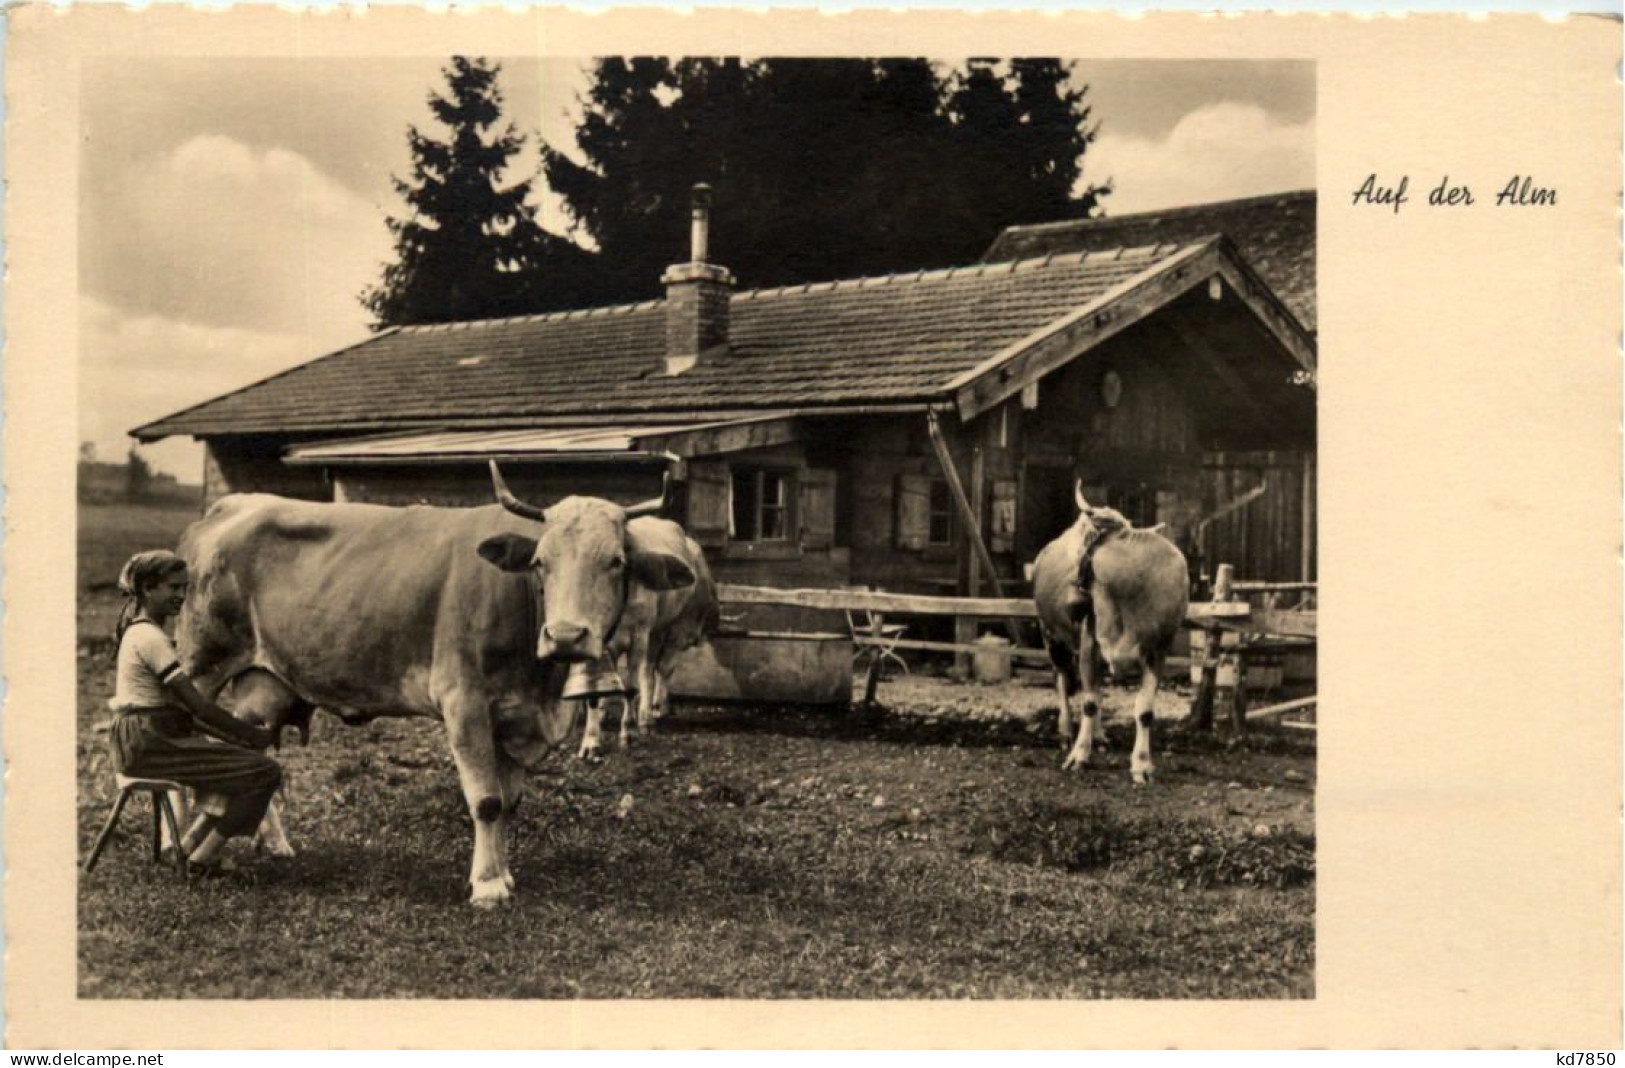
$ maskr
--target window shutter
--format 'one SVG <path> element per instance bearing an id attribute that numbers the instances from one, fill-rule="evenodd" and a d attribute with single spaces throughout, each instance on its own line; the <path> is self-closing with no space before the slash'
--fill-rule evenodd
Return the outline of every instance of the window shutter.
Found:
<path id="1" fill-rule="evenodd" d="M 926 546 L 929 533 L 930 513 L 930 479 L 924 474 L 900 474 L 897 479 L 895 536 L 898 549 L 910 551 L 922 551 Z"/>
<path id="2" fill-rule="evenodd" d="M 801 544 L 803 549 L 818 550 L 828 549 L 834 544 L 836 471 L 828 469 L 806 469 L 799 473 Z"/>
<path id="3" fill-rule="evenodd" d="M 720 462 L 692 461 L 688 463 L 688 505 L 686 530 L 703 547 L 720 547 L 727 544 L 731 514 L 730 490 L 731 478 L 728 464 Z"/>

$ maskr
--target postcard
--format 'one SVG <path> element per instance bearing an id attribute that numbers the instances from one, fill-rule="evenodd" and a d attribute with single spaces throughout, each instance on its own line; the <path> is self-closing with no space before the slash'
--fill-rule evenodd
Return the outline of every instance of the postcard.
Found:
<path id="1" fill-rule="evenodd" d="M 11 12 L 7 62 L 5 457 L 6 1024 L 11 1048 L 870 1047 L 1618 1047 L 1620 1040 L 1620 42 L 1617 18 L 853 11 L 276 9 L 24 5 Z"/>

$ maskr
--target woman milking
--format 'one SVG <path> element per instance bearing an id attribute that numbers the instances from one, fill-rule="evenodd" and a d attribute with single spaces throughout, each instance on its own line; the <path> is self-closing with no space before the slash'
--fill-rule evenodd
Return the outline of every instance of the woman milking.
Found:
<path id="1" fill-rule="evenodd" d="M 204 873 L 222 869 L 221 848 L 229 837 L 253 835 L 283 777 L 280 765 L 261 751 L 273 742 L 272 731 L 240 721 L 203 696 L 184 672 L 174 646 L 164 628 L 183 606 L 188 586 L 186 563 L 171 551 L 155 550 L 134 555 L 125 565 L 117 582 L 127 601 L 115 631 L 118 645 L 116 687 L 110 705 L 115 714 L 110 736 L 115 766 L 125 776 L 169 780 L 197 790 L 203 799 L 202 813 L 187 831 L 179 847 L 191 864 Z"/>

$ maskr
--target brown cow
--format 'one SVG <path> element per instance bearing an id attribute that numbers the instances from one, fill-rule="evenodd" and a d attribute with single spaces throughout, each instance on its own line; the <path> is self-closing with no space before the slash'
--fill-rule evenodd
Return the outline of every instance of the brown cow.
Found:
<path id="1" fill-rule="evenodd" d="M 1069 769 L 1089 764 L 1101 701 L 1096 655 L 1118 673 L 1138 665 L 1142 675 L 1134 710 L 1136 737 L 1130 765 L 1133 781 L 1144 785 L 1154 773 L 1149 735 L 1154 721 L 1153 703 L 1168 648 L 1186 616 L 1189 592 L 1187 563 L 1182 553 L 1156 530 L 1135 529 L 1115 509 L 1090 507 L 1079 488 L 1074 491 L 1080 514 L 1075 524 L 1041 551 L 1034 566 L 1034 596 L 1044 638 L 1056 669 L 1061 745 L 1071 747 L 1062 767 Z M 1083 689 L 1083 715 L 1075 737 L 1070 698 Z"/>
<path id="2" fill-rule="evenodd" d="M 519 800 L 526 768 L 563 742 L 571 729 L 574 707 L 560 698 L 569 664 L 599 658 L 623 610 L 632 581 L 661 591 L 694 581 L 686 563 L 640 545 L 627 517 L 656 510 L 661 500 L 627 508 L 597 498 L 569 497 L 545 509 L 514 500 L 491 466 L 501 506 L 470 509 L 310 503 L 263 495 L 225 497 L 183 535 L 181 550 L 190 567 L 194 587 L 177 624 L 178 645 L 188 673 L 211 698 L 240 676 L 254 675 L 238 714 L 280 727 L 305 720 L 314 705 L 346 717 L 425 716 L 443 721 L 475 831 L 470 901 L 483 908 L 508 901 L 514 884 L 507 861 L 507 823 Z"/>

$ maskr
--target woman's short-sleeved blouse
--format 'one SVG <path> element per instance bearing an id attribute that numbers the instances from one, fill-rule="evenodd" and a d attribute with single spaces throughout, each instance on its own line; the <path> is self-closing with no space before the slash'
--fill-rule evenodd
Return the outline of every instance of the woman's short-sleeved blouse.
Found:
<path id="1" fill-rule="evenodd" d="M 115 712 L 133 708 L 153 708 L 175 704 L 163 686 L 182 672 L 176 651 L 168 636 L 158 624 L 144 617 L 137 617 L 124 632 L 118 652 L 115 692 L 108 705 Z"/>

